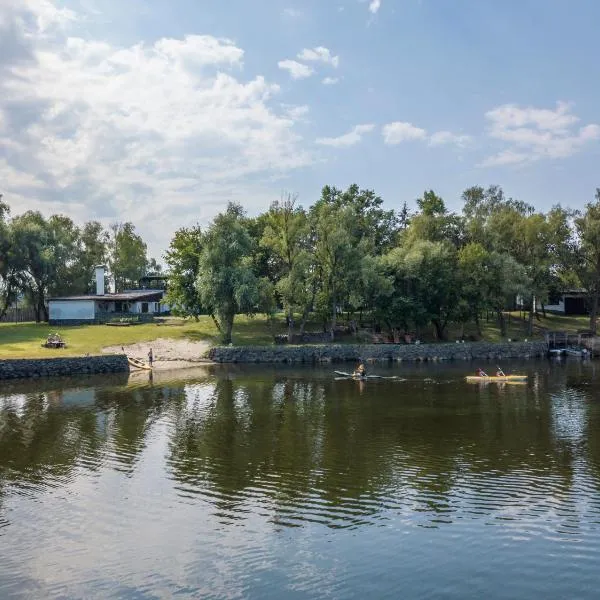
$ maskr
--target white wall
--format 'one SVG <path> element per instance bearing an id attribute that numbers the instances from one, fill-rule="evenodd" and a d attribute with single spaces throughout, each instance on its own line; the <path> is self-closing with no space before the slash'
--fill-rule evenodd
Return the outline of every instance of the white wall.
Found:
<path id="1" fill-rule="evenodd" d="M 560 313 L 564 313 L 565 311 L 565 307 L 564 296 L 559 302 L 558 304 L 554 305 L 546 305 L 545 304 L 544 309 L 550 312 Z M 541 310 L 541 305 L 540 308 Z"/>
<path id="2" fill-rule="evenodd" d="M 49 320 L 65 320 L 69 319 L 88 320 L 94 320 L 95 316 L 94 305 L 94 300 L 84 300 L 80 301 L 68 300 L 49 300 Z"/>
<path id="3" fill-rule="evenodd" d="M 153 314 L 160 312 L 161 313 L 168 312 L 169 308 L 168 305 L 153 301 L 148 301 L 148 313 Z M 142 303 L 146 301 L 137 301 L 130 304 L 130 312 L 138 314 L 142 314 Z"/>

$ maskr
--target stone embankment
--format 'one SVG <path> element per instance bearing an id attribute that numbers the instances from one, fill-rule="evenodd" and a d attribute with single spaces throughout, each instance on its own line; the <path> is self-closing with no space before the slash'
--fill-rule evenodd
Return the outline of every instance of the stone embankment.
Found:
<path id="1" fill-rule="evenodd" d="M 126 355 L 108 355 L 103 356 L 27 359 L 0 360 L 0 380 L 7 379 L 35 378 L 61 376 L 67 376 L 87 374 L 120 373 L 130 371 Z"/>
<path id="2" fill-rule="evenodd" d="M 522 359 L 545 356 L 548 350 L 546 342 L 512 342 L 500 343 L 475 342 L 456 344 L 449 343 L 400 345 L 392 344 L 364 345 L 354 344 L 311 345 L 299 346 L 254 346 L 240 347 L 232 346 L 211 348 L 209 358 L 218 363 L 320 363 L 354 361 L 360 360 L 369 362 L 388 361 L 434 361 Z"/>

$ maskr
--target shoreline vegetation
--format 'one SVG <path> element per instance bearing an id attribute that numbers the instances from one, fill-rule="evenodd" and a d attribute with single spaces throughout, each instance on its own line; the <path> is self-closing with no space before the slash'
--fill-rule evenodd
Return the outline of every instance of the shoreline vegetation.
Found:
<path id="1" fill-rule="evenodd" d="M 521 200 L 507 197 L 500 186 L 466 188 L 461 195 L 461 212 L 452 211 L 433 190 L 425 191 L 412 211 L 405 202 L 401 208 L 388 209 L 376 191 L 353 184 L 344 190 L 326 185 L 312 204 L 304 208 L 293 194 L 284 194 L 263 213 L 250 217 L 241 204 L 230 203 L 205 226 L 182 227 L 174 233 L 164 257 L 166 270 L 163 278 L 161 264 L 148 257 L 147 247 L 132 223 L 115 223 L 107 229 L 95 221 L 79 226 L 64 214 L 47 217 L 32 211 L 11 217 L 8 203 L 0 203 L 0 321 L 20 306 L 35 311 L 36 322 L 48 321 L 48 298 L 72 295 L 91 295 L 101 287 L 90 280 L 95 265 L 107 264 L 106 288 L 118 293 L 158 278 L 165 280 L 164 304 L 172 314 L 191 320 L 158 324 L 179 332 L 164 334 L 138 326 L 70 331 L 66 353 L 96 353 L 107 347 L 176 338 L 221 345 L 250 345 L 292 342 L 343 343 L 395 342 L 532 340 L 543 333 L 540 314 L 546 316 L 546 309 L 589 316 L 579 319 L 575 332 L 584 330 L 595 336 L 600 301 L 600 188 L 594 200 L 578 211 L 558 205 L 545 212 Z M 3 352 L 33 352 L 34 345 L 8 340 Z M 514 324 L 510 310 L 524 310 Z M 122 318 L 134 313 L 126 302 Z M 2 329 L 0 334 L 10 338 L 10 329 Z M 125 330 L 114 337 L 105 331 Z M 14 332 L 18 338 L 28 328 Z"/>
<path id="2" fill-rule="evenodd" d="M 185 368 L 209 362 L 208 355 L 211 348 L 219 345 L 219 333 L 209 316 L 199 316 L 197 321 L 193 319 L 171 318 L 155 323 L 143 324 L 125 328 L 116 328 L 99 325 L 87 325 L 55 328 L 46 324 L 26 323 L 14 324 L 0 323 L 0 359 L 70 357 L 124 353 L 141 360 L 147 360 L 148 349 L 152 348 L 157 369 Z M 482 337 L 477 337 L 474 330 L 450 326 L 447 344 L 453 344 L 463 335 L 469 341 L 481 341 L 501 344 L 506 341 L 543 340 L 545 331 L 552 330 L 575 332 L 585 327 L 587 317 L 566 317 L 549 314 L 536 320 L 533 336 L 526 336 L 527 318 L 517 312 L 505 314 L 507 326 L 507 338 L 501 338 L 496 319 L 481 320 Z M 278 314 L 271 318 L 261 315 L 252 317 L 238 316 L 232 346 L 275 346 L 274 337 L 286 333 L 285 316 Z M 360 328 L 356 334 L 340 335 L 339 339 L 321 345 L 342 344 L 371 344 L 378 335 Z M 49 334 L 57 331 L 66 342 L 66 349 L 44 349 L 41 344 Z M 423 331 L 420 340 L 423 344 L 437 343 L 432 331 Z M 312 322 L 306 331 L 319 331 L 317 323 Z"/>

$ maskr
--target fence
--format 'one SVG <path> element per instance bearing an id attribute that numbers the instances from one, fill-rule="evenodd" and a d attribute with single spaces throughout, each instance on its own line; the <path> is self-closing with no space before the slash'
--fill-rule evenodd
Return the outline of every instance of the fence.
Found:
<path id="1" fill-rule="evenodd" d="M 10 308 L 4 316 L 0 318 L 0 323 L 19 323 L 31 321 L 36 321 L 36 316 L 35 311 L 33 307 L 16 308 L 12 307 L 14 308 Z"/>

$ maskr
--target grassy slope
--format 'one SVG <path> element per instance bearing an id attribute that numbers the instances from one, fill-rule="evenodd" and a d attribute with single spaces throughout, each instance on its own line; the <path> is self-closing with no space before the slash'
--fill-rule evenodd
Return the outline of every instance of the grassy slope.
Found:
<path id="1" fill-rule="evenodd" d="M 50 357 L 63 356 L 73 356 L 99 353 L 103 347 L 155 340 L 159 338 L 187 339 L 193 341 L 205 341 L 212 344 L 218 343 L 218 334 L 210 317 L 201 317 L 198 322 L 172 319 L 169 325 L 146 324 L 127 327 L 112 327 L 104 325 L 65 327 L 55 327 L 44 324 L 27 323 L 21 324 L 0 324 L 0 358 Z M 233 340 L 235 345 L 272 344 L 274 334 L 286 332 L 283 318 L 280 314 L 272 327 L 268 326 L 264 315 L 251 318 L 243 316 L 236 317 Z M 550 315 L 545 319 L 535 320 L 536 332 L 533 337 L 538 338 L 542 336 L 542 329 L 574 331 L 587 328 L 588 317 L 564 317 Z M 524 332 L 525 322 L 519 318 L 519 313 L 512 313 L 508 329 L 508 337 L 521 340 L 527 337 Z M 42 348 L 40 343 L 53 331 L 60 333 L 68 344 L 67 349 L 57 350 Z M 496 322 L 482 320 L 483 339 L 493 342 L 502 341 Z M 453 324 L 448 331 L 448 340 L 453 342 L 459 335 L 459 328 Z M 474 335 L 474 327 L 469 325 L 465 327 L 465 335 Z M 424 342 L 433 341 L 432 336 L 426 334 L 422 336 Z M 310 330 L 319 330 L 318 324 L 311 324 Z M 351 337 L 348 341 L 354 341 Z"/>
<path id="2" fill-rule="evenodd" d="M 108 346 L 123 345 L 162 338 L 187 339 L 193 341 L 206 341 L 212 344 L 217 343 L 217 331 L 210 317 L 201 317 L 198 322 L 173 319 L 169 325 L 159 325 L 154 323 L 123 327 L 115 327 L 104 325 L 90 325 L 67 327 L 63 326 L 59 327 L 32 323 L 12 324 L 0 323 L 0 358 L 75 356 L 100 353 L 102 348 Z M 255 343 L 259 344 L 272 343 L 273 336 L 263 317 L 251 318 L 240 316 L 235 319 L 234 343 L 244 345 Z M 58 332 L 68 344 L 66 349 L 47 349 L 40 346 L 50 332 Z M 283 329 L 282 324 L 277 327 Z"/>

